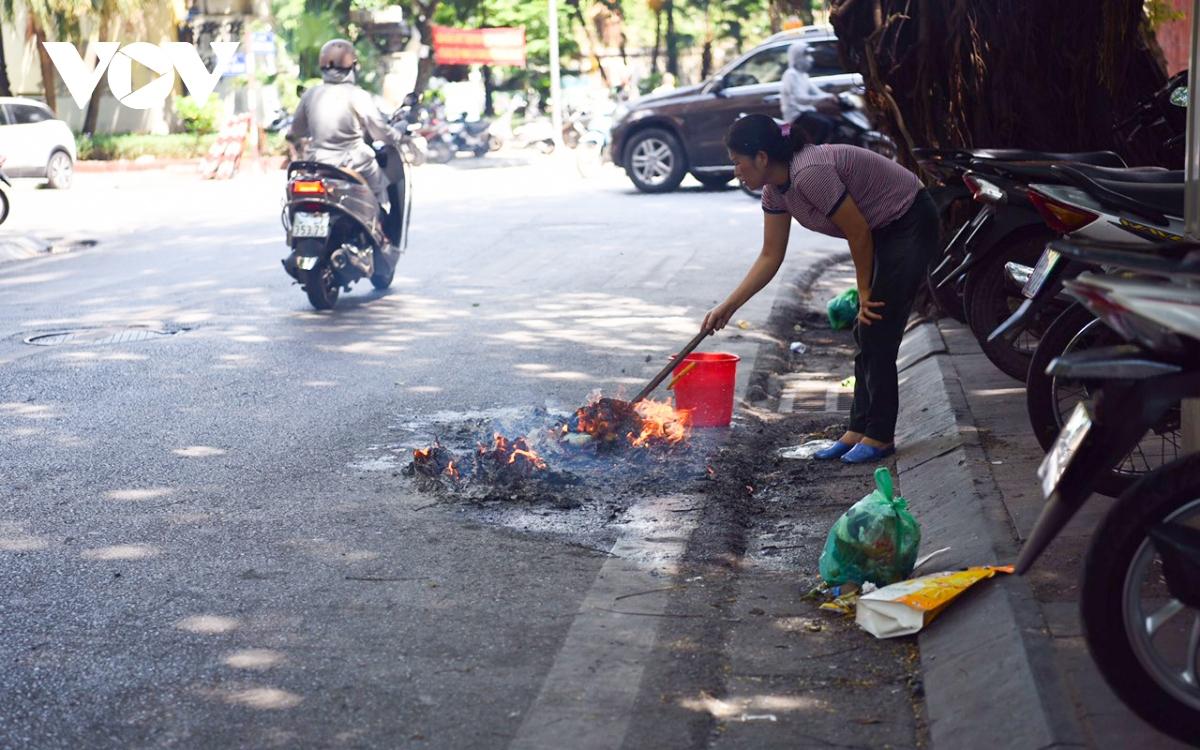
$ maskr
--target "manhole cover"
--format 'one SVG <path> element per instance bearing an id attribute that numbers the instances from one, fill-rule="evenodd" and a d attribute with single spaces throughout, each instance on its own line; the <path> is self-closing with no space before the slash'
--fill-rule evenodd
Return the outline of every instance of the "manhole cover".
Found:
<path id="1" fill-rule="evenodd" d="M 40 333 L 24 337 L 24 343 L 39 346 L 76 345 L 94 346 L 132 343 L 175 335 L 187 329 L 165 330 L 142 328 L 98 328 Z"/>

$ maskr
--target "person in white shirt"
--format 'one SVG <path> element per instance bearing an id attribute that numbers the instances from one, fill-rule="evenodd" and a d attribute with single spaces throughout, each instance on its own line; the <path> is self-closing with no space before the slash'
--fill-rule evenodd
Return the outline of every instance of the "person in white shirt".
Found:
<path id="1" fill-rule="evenodd" d="M 825 92 L 812 82 L 809 74 L 812 64 L 812 57 L 806 42 L 797 41 L 788 48 L 789 67 L 782 77 L 781 86 L 781 106 L 783 118 L 786 122 L 794 124 L 803 117 L 802 125 L 813 144 L 826 142 L 835 125 L 834 119 L 818 110 L 836 110 L 838 105 L 836 96 Z"/>

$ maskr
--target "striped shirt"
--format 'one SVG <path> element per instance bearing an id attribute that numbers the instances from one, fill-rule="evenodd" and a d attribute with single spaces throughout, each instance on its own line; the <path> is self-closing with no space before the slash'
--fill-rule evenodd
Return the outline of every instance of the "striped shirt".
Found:
<path id="1" fill-rule="evenodd" d="M 764 187 L 762 197 L 762 210 L 775 214 L 788 213 L 805 228 L 832 236 L 845 237 L 829 217 L 841 206 L 847 195 L 851 197 L 872 230 L 882 228 L 907 212 L 921 187 L 918 178 L 899 164 L 866 149 L 845 144 L 808 145 L 794 155 L 790 164 L 790 183 L 781 187 L 769 184 Z"/>

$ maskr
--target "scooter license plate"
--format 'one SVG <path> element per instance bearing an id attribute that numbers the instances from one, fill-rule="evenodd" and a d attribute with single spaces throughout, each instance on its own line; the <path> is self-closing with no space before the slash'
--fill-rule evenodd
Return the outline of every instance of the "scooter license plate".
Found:
<path id="1" fill-rule="evenodd" d="M 293 218 L 292 227 L 292 236 L 304 238 L 323 238 L 329 236 L 329 227 L 330 215 L 326 213 L 316 213 L 296 212 Z"/>
<path id="2" fill-rule="evenodd" d="M 1038 470 L 1044 497 L 1049 499 L 1057 489 L 1062 478 L 1089 432 L 1093 424 L 1090 412 L 1085 402 L 1078 403 L 1060 432 L 1054 444 L 1047 453 Z"/>
<path id="3" fill-rule="evenodd" d="M 1062 256 L 1059 252 L 1051 249 L 1046 249 L 1042 254 L 1037 263 L 1032 274 L 1025 284 L 1022 290 L 1023 296 L 1030 299 L 1034 298 L 1044 285 L 1060 261 Z"/>

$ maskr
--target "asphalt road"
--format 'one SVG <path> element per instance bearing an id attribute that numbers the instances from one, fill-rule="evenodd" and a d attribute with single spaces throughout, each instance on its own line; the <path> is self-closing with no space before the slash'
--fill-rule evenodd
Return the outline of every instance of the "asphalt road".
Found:
<path id="1" fill-rule="evenodd" d="M 453 504 L 436 504 L 399 473 L 406 449 L 453 423 L 499 416 L 522 421 L 534 408 L 573 409 L 594 389 L 634 391 L 694 333 L 704 312 L 735 285 L 756 254 L 762 228 L 756 204 L 738 191 L 705 192 L 695 184 L 663 197 L 636 194 L 619 173 L 583 182 L 566 163 L 489 162 L 417 170 L 413 233 L 391 290 L 379 294 L 362 282 L 330 313 L 316 313 L 280 267 L 282 174 L 247 174 L 227 183 L 204 182 L 185 172 L 82 175 L 66 194 L 19 185 L 6 231 L 100 240 L 94 248 L 0 267 L 0 747 L 553 747 L 563 740 L 545 727 L 572 727 L 575 747 L 640 746 L 627 718 L 647 661 L 629 656 L 655 649 L 655 617 L 643 617 L 617 640 L 589 607 L 604 585 L 635 587 L 669 572 L 682 547 L 646 554 L 663 532 L 659 497 L 596 529 L 532 531 L 517 522 L 492 523 Z M 774 293 L 772 286 L 737 315 L 744 323 L 707 347 L 740 353 L 743 385 Z M 604 705 L 587 716 L 555 699 L 559 689 L 611 662 L 625 665 L 580 699 Z M 784 277 L 839 246 L 795 229 Z"/>

